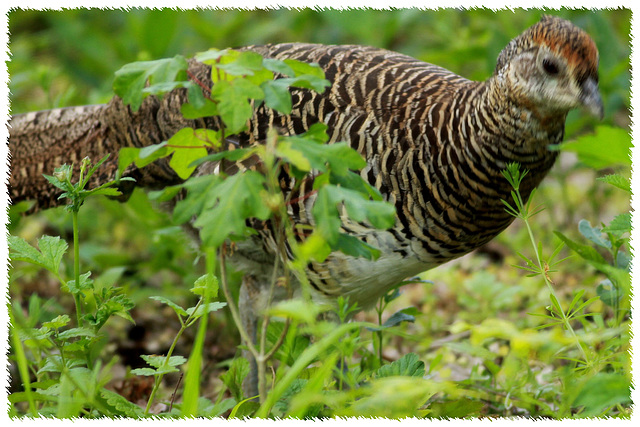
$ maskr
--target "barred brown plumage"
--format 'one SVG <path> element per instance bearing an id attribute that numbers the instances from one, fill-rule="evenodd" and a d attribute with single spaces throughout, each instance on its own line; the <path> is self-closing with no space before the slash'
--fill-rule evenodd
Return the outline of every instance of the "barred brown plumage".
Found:
<path id="1" fill-rule="evenodd" d="M 510 186 L 500 173 L 509 162 L 517 162 L 530 171 L 520 189 L 525 198 L 541 181 L 555 162 L 556 152 L 548 147 L 563 140 L 566 115 L 573 108 L 582 108 L 599 117 L 604 112 L 598 89 L 598 51 L 590 36 L 569 22 L 555 17 L 546 17 L 510 42 L 499 55 L 494 74 L 484 82 L 470 81 L 445 69 L 395 52 L 363 46 L 331 46 L 297 43 L 246 47 L 268 58 L 289 58 L 320 64 L 332 86 L 323 95 L 302 89 L 292 89 L 293 112 L 285 116 L 263 106 L 257 108 L 247 133 L 236 136 L 240 145 L 261 143 L 272 126 L 285 135 L 299 134 L 318 121 L 327 124 L 331 142 L 347 141 L 368 160 L 361 173 L 397 210 L 396 226 L 383 232 L 359 223 L 345 222 L 344 230 L 379 248 L 382 254 L 376 262 L 334 253 L 325 262 L 308 265 L 308 275 L 318 301 L 333 302 L 337 296 L 349 296 L 351 301 L 366 309 L 399 281 L 463 255 L 489 241 L 508 226 L 513 218 L 505 212 L 501 199 L 509 199 Z M 185 126 L 216 127 L 216 119 L 186 120 L 180 114 L 180 106 L 187 100 L 185 91 L 178 90 L 160 99 L 148 97 L 135 114 L 116 97 L 108 105 L 18 115 L 11 120 L 10 147 L 12 154 L 11 196 L 14 202 L 34 197 L 41 208 L 56 204 L 56 196 L 39 176 L 66 161 L 72 161 L 88 155 L 95 159 L 108 152 L 114 154 L 96 178 L 104 180 L 115 172 L 117 149 L 127 146 L 144 146 L 165 140 Z M 271 275 L 272 255 L 268 233 L 263 232 L 252 240 L 239 244 L 234 258 L 247 272 L 242 299 L 244 313 L 254 314 L 260 310 L 260 285 Z M 141 186 L 158 187 L 180 182 L 177 176 L 161 163 L 131 173 Z M 289 211 L 295 222 L 312 222 L 309 212 L 314 197 L 299 198 Z M 212 84 L 205 65 L 192 61 L 189 72 L 206 84 Z M 203 165 L 197 174 L 214 173 L 216 165 Z"/>

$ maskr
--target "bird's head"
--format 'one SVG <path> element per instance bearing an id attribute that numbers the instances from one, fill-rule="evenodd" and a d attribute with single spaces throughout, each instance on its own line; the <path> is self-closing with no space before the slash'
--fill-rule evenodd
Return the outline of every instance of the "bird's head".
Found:
<path id="1" fill-rule="evenodd" d="M 560 18 L 545 15 L 541 20 L 509 43 L 499 56 L 495 74 L 498 78 L 503 79 L 509 91 L 508 95 L 537 113 L 543 117 L 551 115 L 564 114 L 575 108 L 581 108 L 601 119 L 604 113 L 602 100 L 598 86 L 598 51 L 594 42 L 588 34 L 570 22 Z"/>

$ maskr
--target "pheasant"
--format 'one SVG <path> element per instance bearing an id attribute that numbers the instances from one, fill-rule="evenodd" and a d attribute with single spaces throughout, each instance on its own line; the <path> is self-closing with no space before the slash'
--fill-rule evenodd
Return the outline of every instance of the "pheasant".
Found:
<path id="1" fill-rule="evenodd" d="M 376 230 L 359 223 L 345 223 L 343 229 L 381 250 L 381 256 L 375 261 L 334 253 L 324 262 L 311 263 L 306 270 L 316 301 L 331 302 L 340 296 L 348 296 L 350 301 L 365 309 L 402 280 L 452 260 L 482 246 L 506 228 L 513 219 L 505 210 L 501 200 L 509 200 L 511 187 L 500 172 L 513 161 L 530 171 L 519 188 L 525 200 L 552 167 L 558 153 L 548 146 L 562 142 L 567 112 L 579 107 L 602 119 L 603 105 L 598 86 L 598 51 L 592 39 L 582 30 L 565 20 L 547 15 L 508 44 L 499 55 L 494 73 L 485 81 L 470 81 L 438 66 L 426 63 L 402 54 L 370 47 L 294 43 L 246 47 L 266 57 L 280 59 L 291 58 L 320 65 L 332 86 L 323 94 L 292 87 L 293 111 L 287 116 L 260 105 L 255 111 L 247 132 L 237 136 L 240 145 L 262 143 L 270 125 L 287 135 L 303 133 L 315 122 L 326 123 L 331 142 L 346 141 L 368 161 L 360 174 L 396 207 L 397 221 L 389 230 Z M 49 185 L 41 176 L 63 163 L 77 162 L 86 155 L 96 159 L 110 152 L 112 159 L 103 165 L 96 176 L 98 180 L 112 179 L 118 165 L 114 155 L 124 146 L 144 146 L 168 139 L 183 127 L 215 126 L 215 120 L 192 121 L 182 118 L 179 107 L 187 100 L 185 90 L 175 90 L 161 99 L 149 96 L 135 114 L 116 97 L 108 104 L 15 115 L 10 121 L 11 166 L 10 193 L 13 202 L 35 198 L 37 208 L 46 208 L 59 203 Z M 241 293 L 241 307 L 244 313 L 255 313 L 261 310 L 259 293 L 272 274 L 273 251 L 264 240 L 240 242 L 233 257 L 246 274 Z M 161 187 L 181 181 L 165 164 L 160 163 L 129 171 L 142 187 Z M 308 217 L 312 197 L 291 205 L 290 214 L 295 222 Z M 207 85 L 211 85 L 208 66 L 192 60 L 189 72 Z M 215 167 L 204 165 L 195 174 L 213 173 Z M 255 320 L 248 319 L 247 327 L 255 326 Z"/>

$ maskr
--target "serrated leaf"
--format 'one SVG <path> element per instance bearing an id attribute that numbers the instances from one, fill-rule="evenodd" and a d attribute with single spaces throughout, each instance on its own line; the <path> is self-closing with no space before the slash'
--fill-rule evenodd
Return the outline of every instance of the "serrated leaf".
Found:
<path id="1" fill-rule="evenodd" d="M 596 178 L 599 182 L 600 181 L 607 183 L 625 191 L 631 194 L 631 185 L 630 180 L 618 174 L 611 174 Z"/>
<path id="2" fill-rule="evenodd" d="M 620 165 L 627 166 L 631 166 L 630 150 L 632 146 L 631 138 L 629 132 L 622 128 L 607 126 L 598 126 L 593 134 L 582 136 L 573 141 L 566 142 L 559 145 L 559 149 L 563 150 L 576 152 L 580 160 L 591 167 L 598 169 Z"/>
<path id="3" fill-rule="evenodd" d="M 218 295 L 219 285 L 217 277 L 207 274 L 201 276 L 194 282 L 194 286 L 191 288 L 191 292 L 198 296 L 205 297 L 208 295 L 209 298 L 216 298 Z"/>
<path id="4" fill-rule="evenodd" d="M 135 368 L 137 369 L 132 369 L 131 372 L 133 375 L 142 376 L 153 376 L 159 374 L 159 373 L 156 369 L 148 368 Z M 174 368 L 175 372 L 176 371 L 178 370 Z"/>
<path id="5" fill-rule="evenodd" d="M 81 337 L 88 337 L 92 338 L 96 336 L 95 332 L 89 328 L 77 327 L 79 328 L 73 328 L 62 332 L 58 334 L 58 338 L 64 340 Z"/>
<path id="6" fill-rule="evenodd" d="M 62 258 L 68 247 L 67 243 L 59 237 L 46 236 L 42 236 L 37 242 L 39 250 L 30 245 L 22 238 L 16 236 L 8 235 L 8 241 L 11 260 L 20 260 L 30 262 L 46 269 L 57 275 L 59 270 L 60 265 Z"/>
<path id="7" fill-rule="evenodd" d="M 70 321 L 71 320 L 69 316 L 65 314 L 66 315 L 60 315 L 50 321 L 46 322 L 43 322 L 42 326 L 46 328 L 55 329 L 59 329 L 67 325 Z"/>
<path id="8" fill-rule="evenodd" d="M 631 233 L 631 213 L 627 212 L 622 214 L 617 215 L 610 223 L 601 230 L 607 233 L 610 233 L 618 237 L 625 233 Z"/>
<path id="9" fill-rule="evenodd" d="M 122 396 L 112 391 L 102 387 L 100 390 L 100 395 L 108 405 L 118 412 L 120 416 L 131 418 L 142 418 L 145 412 L 137 405 L 129 401 Z"/>
<path id="10" fill-rule="evenodd" d="M 409 353 L 388 365 L 381 366 L 374 374 L 376 378 L 379 378 L 397 376 L 422 377 L 425 375 L 425 366 L 424 362 L 420 360 L 417 354 L 413 353 Z"/>
<path id="11" fill-rule="evenodd" d="M 90 277 L 91 273 L 90 271 L 80 275 L 80 283 L 77 285 L 75 280 L 69 280 L 67 283 L 69 290 L 72 294 L 77 294 L 85 290 L 89 290 L 93 288 L 93 281 Z"/>
<path id="12" fill-rule="evenodd" d="M 234 358 L 228 371 L 220 375 L 220 378 L 227 387 L 236 401 L 240 401 L 243 399 L 242 384 L 244 380 L 249 373 L 250 370 L 249 363 L 245 358 L 239 357 Z"/>
<path id="13" fill-rule="evenodd" d="M 246 220 L 250 218 L 256 218 L 260 220 L 266 220 L 271 215 L 271 211 L 264 204 L 262 198 L 265 182 L 264 176 L 254 171 L 248 171 L 244 173 L 233 175 L 218 183 L 207 188 L 207 192 L 201 213 L 194 224 L 200 231 L 201 238 L 206 245 L 212 247 L 219 247 L 228 238 L 241 238 L 254 231 L 246 225 Z"/>

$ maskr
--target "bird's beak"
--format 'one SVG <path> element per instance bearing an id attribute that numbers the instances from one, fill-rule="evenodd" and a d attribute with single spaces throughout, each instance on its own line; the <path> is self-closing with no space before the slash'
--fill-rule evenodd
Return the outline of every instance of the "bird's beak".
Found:
<path id="1" fill-rule="evenodd" d="M 602 120 L 604 116 L 604 105 L 599 91 L 598 84 L 593 78 L 588 78 L 583 84 L 580 98 L 583 108 L 592 115 Z"/>

